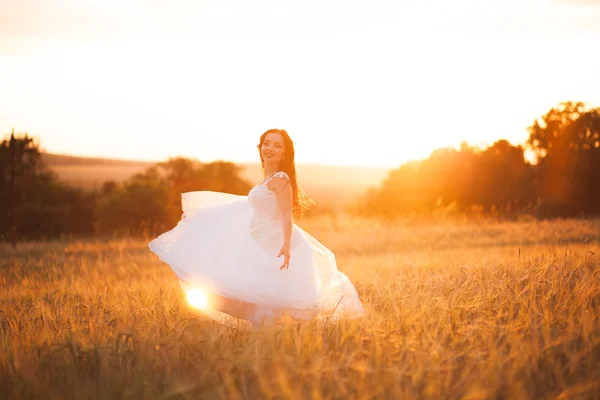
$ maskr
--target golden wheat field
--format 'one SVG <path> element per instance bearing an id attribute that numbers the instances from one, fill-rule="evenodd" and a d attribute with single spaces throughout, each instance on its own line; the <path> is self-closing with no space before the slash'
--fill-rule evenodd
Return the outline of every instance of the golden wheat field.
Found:
<path id="1" fill-rule="evenodd" d="M 511 399 L 592 399 L 600 397 L 600 220 L 563 220 L 559 221 L 399 223 L 393 225 L 342 218 L 335 220 L 323 218 L 300 223 L 336 253 L 339 266 L 355 284 L 367 311 L 364 318 L 356 321 L 287 323 L 248 332 L 212 323 L 188 305 L 172 272 L 147 249 L 147 239 L 70 241 L 21 243 L 16 254 L 7 243 L 0 246 L 0 399 Z"/>

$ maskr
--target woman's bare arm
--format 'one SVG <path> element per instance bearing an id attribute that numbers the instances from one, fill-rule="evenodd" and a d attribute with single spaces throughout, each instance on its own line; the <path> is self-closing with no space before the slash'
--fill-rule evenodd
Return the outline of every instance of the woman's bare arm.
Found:
<path id="1" fill-rule="evenodd" d="M 281 213 L 282 218 L 283 238 L 283 244 L 278 256 L 284 255 L 285 257 L 284 263 L 281 267 L 281 269 L 289 267 L 290 250 L 293 228 L 293 219 L 292 215 L 293 197 L 292 189 L 288 179 L 276 177 L 270 183 L 270 189 L 276 193 L 278 207 Z"/>

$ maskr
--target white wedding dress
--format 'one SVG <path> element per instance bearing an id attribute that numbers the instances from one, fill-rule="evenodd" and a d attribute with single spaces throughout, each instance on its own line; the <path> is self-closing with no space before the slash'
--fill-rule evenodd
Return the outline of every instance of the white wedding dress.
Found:
<path id="1" fill-rule="evenodd" d="M 285 259 L 277 256 L 283 243 L 281 216 L 277 204 L 276 193 L 266 187 L 270 179 L 253 187 L 247 196 L 208 191 L 182 192 L 182 203 L 183 215 L 176 227 L 151 241 L 148 246 L 160 259 L 170 265 L 186 293 L 195 288 L 207 294 L 209 299 L 212 294 L 235 301 L 252 304 L 254 308 L 253 314 L 246 318 L 236 318 L 211 306 L 210 300 L 200 309 L 204 314 L 224 324 L 237 326 L 241 323 L 254 323 L 274 318 L 282 313 L 297 318 L 324 318 L 361 317 L 364 311 L 355 288 L 346 275 L 338 270 L 334 253 L 294 223 L 291 243 L 289 269 L 279 270 Z M 278 172 L 274 176 L 289 179 L 285 172 Z"/>

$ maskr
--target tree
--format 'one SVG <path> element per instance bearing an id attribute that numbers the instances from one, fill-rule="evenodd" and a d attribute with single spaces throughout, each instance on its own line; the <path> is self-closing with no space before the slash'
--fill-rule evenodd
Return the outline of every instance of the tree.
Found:
<path id="1" fill-rule="evenodd" d="M 109 234 L 141 235 L 146 236 L 155 235 L 173 227 L 181 218 L 181 193 L 192 191 L 207 190 L 238 194 L 247 194 L 251 185 L 240 177 L 240 168 L 233 163 L 221 161 L 203 164 L 197 160 L 180 157 L 176 157 L 154 165 L 128 179 L 121 184 L 107 183 L 103 186 L 96 205 L 97 214 L 96 227 L 98 233 Z"/>
<path id="2" fill-rule="evenodd" d="M 524 162 L 524 154 L 522 146 L 514 146 L 505 140 L 500 140 L 485 149 L 475 149 L 463 143 L 459 150 L 451 148 L 444 148 L 433 151 L 427 159 L 402 165 L 398 170 L 391 170 L 379 189 L 372 189 L 365 194 L 353 208 L 355 212 L 363 215 L 393 217 L 403 214 L 431 214 L 439 210 L 469 211 L 475 208 L 485 211 L 499 210 L 506 214 L 516 212 L 528 206 L 533 200 L 529 183 L 531 179 L 531 167 Z"/>
<path id="3" fill-rule="evenodd" d="M 39 143 L 27 134 L 13 134 L 0 143 L 0 239 L 6 240 L 10 237 L 13 242 L 24 237 L 33 239 L 55 237 L 65 234 L 93 234 L 93 195 L 85 193 L 81 190 L 61 183 L 53 172 L 44 164 L 39 148 Z"/>
<path id="4" fill-rule="evenodd" d="M 481 179 L 474 184 L 478 189 L 476 199 L 472 202 L 480 204 L 487 210 L 494 208 L 500 208 L 505 212 L 516 211 L 533 202 L 534 195 L 531 189 L 532 175 L 532 169 L 525 161 L 523 147 L 511 145 L 507 140 L 500 140 L 480 153 L 476 173 Z"/>
<path id="5" fill-rule="evenodd" d="M 544 214 L 566 216 L 600 214 L 600 125 L 600 109 L 589 109 L 583 103 L 565 102 L 553 108 L 529 127 L 529 143 L 538 155 L 540 160 L 537 167 L 537 195 L 541 202 Z"/>
<path id="6" fill-rule="evenodd" d="M 536 152 L 539 158 L 543 158 L 550 153 L 555 152 L 560 152 L 563 148 L 567 147 L 571 144 L 576 144 L 577 141 L 575 137 L 568 137 L 566 129 L 581 117 L 585 112 L 585 105 L 581 102 L 563 102 L 559 106 L 551 108 L 541 119 L 536 119 L 533 124 L 528 128 L 530 136 L 529 135 L 528 142 Z"/>
<path id="7" fill-rule="evenodd" d="M 26 202 L 36 194 L 36 181 L 50 178 L 49 173 L 44 167 L 39 154 L 38 143 L 27 134 L 15 135 L 14 128 L 9 139 L 4 139 L 0 144 L 0 210 L 0 236 L 6 238 L 10 237 L 13 247 L 16 247 L 19 220 L 18 215 Z"/>
<path id="8" fill-rule="evenodd" d="M 147 171 L 135 175 L 128 179 L 120 185 L 105 185 L 96 202 L 96 219 L 95 224 L 96 232 L 100 234 L 138 235 L 143 234 L 154 234 L 167 229 L 168 223 L 168 185 L 159 175 L 156 167 L 150 167 Z"/>

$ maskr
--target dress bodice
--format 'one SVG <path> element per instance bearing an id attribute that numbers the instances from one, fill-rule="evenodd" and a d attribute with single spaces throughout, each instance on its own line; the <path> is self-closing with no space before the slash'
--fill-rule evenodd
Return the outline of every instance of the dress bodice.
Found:
<path id="1" fill-rule="evenodd" d="M 248 194 L 248 200 L 251 207 L 250 228 L 251 234 L 259 245 L 268 252 L 278 251 L 283 242 L 283 238 L 281 220 L 281 214 L 277 202 L 277 194 L 267 187 L 269 181 L 275 177 L 290 179 L 284 172 L 278 172 L 264 182 L 253 187 Z"/>
<path id="2" fill-rule="evenodd" d="M 261 221 L 273 221 L 281 219 L 281 213 L 278 207 L 277 202 L 276 193 L 268 188 L 269 181 L 275 177 L 290 179 L 286 176 L 288 175 L 281 171 L 276 173 L 264 182 L 253 187 L 248 194 L 248 199 L 253 211 L 253 219 Z"/>

